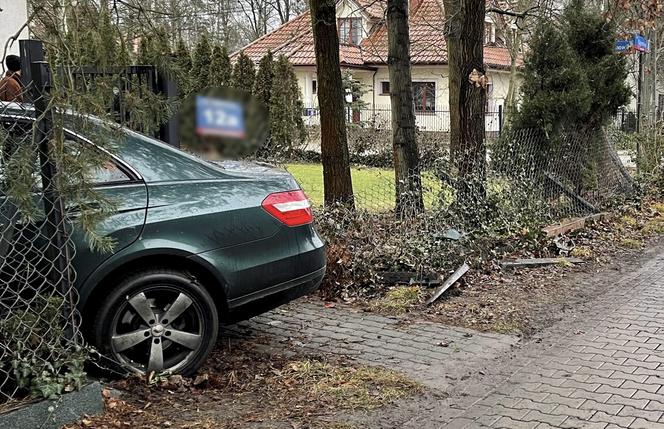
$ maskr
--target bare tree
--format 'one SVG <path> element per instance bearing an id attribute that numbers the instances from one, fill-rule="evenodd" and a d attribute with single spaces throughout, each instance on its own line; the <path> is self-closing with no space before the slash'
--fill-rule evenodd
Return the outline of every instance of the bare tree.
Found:
<path id="1" fill-rule="evenodd" d="M 341 203 L 354 208 L 354 201 L 351 177 L 344 110 L 343 88 L 339 55 L 339 40 L 337 31 L 336 10 L 336 0 L 309 0 L 315 45 L 321 129 L 321 155 L 323 167 L 324 189 L 324 199 L 326 205 Z"/>
<path id="2" fill-rule="evenodd" d="M 409 24 L 408 20 L 409 10 L 409 0 L 388 0 L 387 17 L 388 41 L 388 66 L 390 85 L 391 116 L 393 139 L 393 155 L 395 172 L 396 210 L 397 215 L 404 215 L 407 210 L 421 211 L 423 207 L 422 191 L 416 133 L 411 68 Z"/>
<path id="3" fill-rule="evenodd" d="M 271 0 L 239 0 L 237 3 L 246 21 L 249 26 L 248 31 L 248 35 L 252 40 L 260 37 L 264 35 L 268 32 L 271 15 L 273 9 L 271 5 Z"/>
<path id="4" fill-rule="evenodd" d="M 303 12 L 306 8 L 306 2 L 302 0 L 271 0 L 270 2 L 271 6 L 276 13 L 280 23 L 283 24 L 287 22 L 299 14 Z"/>
<path id="5" fill-rule="evenodd" d="M 484 43 L 484 24 L 486 8 L 485 0 L 444 0 L 449 71 L 450 141 L 451 160 L 456 174 L 457 202 L 467 213 L 481 213 L 486 193 L 485 181 L 486 175 L 485 116 L 485 108 L 487 81 L 485 74 L 483 57 Z"/>

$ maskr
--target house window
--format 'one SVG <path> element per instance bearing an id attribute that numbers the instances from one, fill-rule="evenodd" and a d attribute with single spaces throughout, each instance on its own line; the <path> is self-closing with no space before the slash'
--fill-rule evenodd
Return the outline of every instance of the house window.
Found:
<path id="1" fill-rule="evenodd" d="M 389 95 L 390 93 L 390 82 L 388 81 L 384 81 L 382 82 L 381 83 L 381 95 Z"/>
<path id="2" fill-rule="evenodd" d="M 357 45 L 361 42 L 362 30 L 362 18 L 340 18 L 338 21 L 340 42 L 346 44 Z"/>
<path id="3" fill-rule="evenodd" d="M 416 112 L 435 112 L 435 97 L 436 93 L 435 82 L 413 82 L 414 107 Z"/>
<path id="4" fill-rule="evenodd" d="M 496 39 L 495 38 L 495 31 L 494 26 L 493 24 L 489 22 L 485 22 L 484 31 L 484 43 L 485 45 L 489 45 L 495 43 Z"/>
<path id="5" fill-rule="evenodd" d="M 317 94 L 317 80 L 312 80 L 312 85 L 311 90 L 312 88 L 312 94 L 315 95 Z"/>

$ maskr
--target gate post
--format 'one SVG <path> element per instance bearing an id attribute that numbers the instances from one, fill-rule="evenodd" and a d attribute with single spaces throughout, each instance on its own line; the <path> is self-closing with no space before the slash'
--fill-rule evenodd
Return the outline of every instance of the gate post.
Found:
<path id="1" fill-rule="evenodd" d="M 161 125 L 159 131 L 159 138 L 170 145 L 178 148 L 180 147 L 179 134 L 179 113 L 175 113 L 169 118 L 167 122 Z M 156 71 L 157 84 L 155 92 L 162 94 L 169 101 L 177 100 L 179 95 L 179 89 L 177 83 L 163 73 Z"/>
<path id="2" fill-rule="evenodd" d="M 32 82 L 32 71 L 31 66 L 33 62 L 37 62 L 44 61 L 45 56 L 44 54 L 43 43 L 41 40 L 31 39 L 26 39 L 22 40 L 19 40 L 19 46 L 21 62 L 21 81 L 26 88 L 29 88 Z M 32 91 L 25 91 L 24 95 L 24 99 L 27 103 L 33 100 L 33 96 Z"/>
<path id="3" fill-rule="evenodd" d="M 44 234 L 48 242 L 46 254 L 54 269 L 50 270 L 52 283 L 63 297 L 63 317 L 67 322 L 65 334 L 69 339 L 74 339 L 75 315 L 74 310 L 76 303 L 73 295 L 70 269 L 71 257 L 68 245 L 64 203 L 57 189 L 56 181 L 57 167 L 52 152 L 52 142 L 54 138 L 52 106 L 49 105 L 50 75 L 48 63 L 42 61 L 32 62 L 30 69 L 33 84 L 32 91 L 36 124 L 34 134 L 34 139 L 38 150 L 42 183 L 42 198 L 45 217 L 44 228 Z"/>

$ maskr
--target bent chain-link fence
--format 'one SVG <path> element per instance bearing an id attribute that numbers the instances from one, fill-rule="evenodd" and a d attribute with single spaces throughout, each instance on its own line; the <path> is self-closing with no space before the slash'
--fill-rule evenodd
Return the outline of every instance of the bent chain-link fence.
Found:
<path id="1" fill-rule="evenodd" d="M 478 180 L 476 168 L 466 168 L 465 157 L 456 162 L 451 160 L 446 142 L 441 142 L 437 150 L 431 150 L 432 142 L 427 140 L 428 149 L 420 152 L 420 165 L 413 173 L 419 178 L 411 182 L 421 184 L 421 199 L 410 196 L 405 200 L 418 201 L 414 206 L 396 211 L 396 185 L 394 167 L 380 163 L 371 165 L 372 160 L 389 158 L 389 153 L 381 154 L 371 150 L 355 155 L 351 168 L 355 207 L 354 211 L 341 207 L 323 207 L 323 175 L 320 163 L 300 160 L 277 161 L 293 174 L 316 207 L 319 229 L 328 241 L 328 275 L 325 284 L 335 290 L 355 289 L 353 294 L 372 294 L 372 285 L 381 285 L 386 274 L 416 273 L 422 278 L 455 268 L 471 255 L 486 261 L 510 250 L 509 239 L 529 234 L 536 236 L 543 226 L 563 219 L 600 212 L 618 204 L 635 193 L 635 184 L 616 151 L 615 136 L 598 129 L 568 132 L 552 137 L 534 129 L 505 131 L 499 139 L 486 141 L 486 170 Z M 370 161 L 362 166 L 362 159 Z"/>
<path id="2" fill-rule="evenodd" d="M 74 389 L 82 378 L 84 357 L 80 347 L 79 318 L 76 308 L 77 299 L 71 262 L 74 254 L 74 247 L 69 237 L 70 225 L 65 217 L 64 204 L 58 192 L 59 174 L 53 154 L 56 132 L 47 91 L 47 66 L 43 63 L 33 63 L 33 81 L 28 88 L 23 88 L 21 98 L 32 100 L 32 104 L 0 103 L 0 143 L 2 150 L 0 171 L 0 409 L 11 408 L 13 401 L 29 395 L 47 397 Z"/>

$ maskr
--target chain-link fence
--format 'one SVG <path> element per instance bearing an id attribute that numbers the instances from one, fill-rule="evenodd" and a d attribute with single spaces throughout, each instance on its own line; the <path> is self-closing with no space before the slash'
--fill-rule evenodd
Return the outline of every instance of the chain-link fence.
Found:
<path id="1" fill-rule="evenodd" d="M 397 210 L 395 169 L 389 165 L 353 165 L 351 169 L 355 206 L 355 211 L 342 207 L 323 208 L 323 172 L 320 163 L 284 162 L 284 167 L 293 174 L 318 209 L 318 223 L 329 244 L 327 287 L 336 290 L 355 289 L 352 295 L 369 293 L 389 275 L 404 273 L 411 277 L 434 278 L 470 258 L 486 261 L 514 250 L 506 244 L 516 237 L 536 239 L 543 226 L 564 218 L 591 214 L 607 209 L 634 195 L 636 189 L 630 173 L 617 154 L 615 136 L 597 128 L 548 136 L 538 130 L 526 129 L 507 131 L 498 140 L 486 142 L 485 173 L 476 165 L 471 168 L 466 164 L 472 157 L 467 154 L 451 160 L 446 141 L 441 143 L 440 151 L 426 150 L 418 168 L 410 171 L 418 178 L 407 177 L 402 180 L 422 185 L 406 201 L 416 202 L 411 206 Z"/>
<path id="2" fill-rule="evenodd" d="M 509 131 L 496 141 L 487 141 L 486 158 L 486 189 L 480 191 L 490 196 L 500 194 L 508 200 L 514 196 L 507 191 L 517 189 L 529 193 L 534 201 L 546 206 L 545 212 L 551 219 L 595 212 L 634 191 L 632 177 L 615 150 L 615 135 L 610 135 L 601 130 L 565 133 L 552 139 L 535 129 Z M 358 209 L 376 213 L 393 211 L 395 207 L 396 191 L 394 169 L 382 161 L 392 158 L 388 144 L 380 148 L 385 154 L 376 153 L 373 157 L 354 157 L 355 162 L 351 169 L 356 205 Z M 439 142 L 439 150 L 430 149 L 436 143 L 427 141 L 418 170 L 421 178 L 424 207 L 428 210 L 449 211 L 456 201 L 454 163 L 450 160 L 448 142 Z M 323 181 L 322 166 L 316 162 L 291 161 L 282 163 L 297 179 L 316 205 L 323 205 Z"/>
<path id="3" fill-rule="evenodd" d="M 72 262 L 74 247 L 69 237 L 70 226 L 66 220 L 64 204 L 59 191 L 63 182 L 54 153 L 62 130 L 53 121 L 53 110 L 48 93 L 48 66 L 44 63 L 32 63 L 32 80 L 29 87 L 21 87 L 12 101 L 21 101 L 31 95 L 32 105 L 0 101 L 0 145 L 2 149 L 2 160 L 0 167 L 0 409 L 11 407 L 12 401 L 30 394 L 46 397 L 74 389 L 83 379 L 83 365 L 85 357 L 80 348 L 79 319 L 76 308 L 77 299 Z"/>

